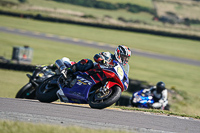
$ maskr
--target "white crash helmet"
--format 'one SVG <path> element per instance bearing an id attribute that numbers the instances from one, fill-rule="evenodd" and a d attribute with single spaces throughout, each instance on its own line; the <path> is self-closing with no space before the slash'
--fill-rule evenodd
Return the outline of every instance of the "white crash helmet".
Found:
<path id="1" fill-rule="evenodd" d="M 104 58 L 104 61 L 109 64 L 110 63 L 112 59 L 111 54 L 110 52 L 103 52 L 99 54 L 103 56 L 101 57 Z"/>

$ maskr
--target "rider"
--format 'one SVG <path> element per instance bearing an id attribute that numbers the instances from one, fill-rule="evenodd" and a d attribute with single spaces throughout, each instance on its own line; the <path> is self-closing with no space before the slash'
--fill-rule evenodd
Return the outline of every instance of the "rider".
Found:
<path id="1" fill-rule="evenodd" d="M 115 60 L 119 62 L 120 64 L 125 65 L 127 64 L 131 55 L 131 51 L 128 47 L 123 45 L 119 45 L 116 49 L 114 55 L 109 52 L 102 52 L 98 54 L 97 53 L 94 57 L 94 60 L 95 62 L 100 64 L 101 65 L 109 66 L 112 65 L 110 66 L 114 65 L 113 60 Z"/>
<path id="2" fill-rule="evenodd" d="M 167 90 L 165 86 L 165 83 L 161 81 L 157 83 L 156 86 L 151 87 L 150 90 L 150 91 L 153 96 L 153 98 L 155 102 L 151 105 L 153 107 L 151 108 L 159 109 L 163 107 L 166 107 L 168 105 L 167 94 Z"/>

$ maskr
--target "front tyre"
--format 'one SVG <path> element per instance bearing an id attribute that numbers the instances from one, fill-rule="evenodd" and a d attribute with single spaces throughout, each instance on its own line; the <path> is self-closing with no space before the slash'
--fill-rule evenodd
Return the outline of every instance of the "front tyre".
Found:
<path id="1" fill-rule="evenodd" d="M 58 98 L 56 93 L 59 89 L 59 87 L 57 85 L 57 80 L 59 76 L 60 75 L 56 75 L 54 76 L 53 76 L 47 79 L 38 87 L 36 91 L 36 95 L 37 99 L 41 102 L 44 102 L 49 103 L 57 100 Z"/>
<path id="2" fill-rule="evenodd" d="M 15 97 L 16 98 L 32 99 L 36 99 L 36 88 L 31 84 L 33 83 L 28 82 L 30 83 L 28 83 L 19 90 Z"/>
<path id="3" fill-rule="evenodd" d="M 96 95 L 100 95 L 98 93 L 94 93 L 89 96 L 89 104 L 91 108 L 102 109 L 108 107 L 117 102 L 121 95 L 121 88 L 118 86 L 114 86 L 110 89 L 111 93 L 109 95 L 102 99 L 98 99 L 97 97 L 99 97 Z"/>

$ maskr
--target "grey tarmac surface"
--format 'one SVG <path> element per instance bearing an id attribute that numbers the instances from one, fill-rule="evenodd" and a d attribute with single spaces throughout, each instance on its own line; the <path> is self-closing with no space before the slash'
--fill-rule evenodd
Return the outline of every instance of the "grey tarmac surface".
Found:
<path id="1" fill-rule="evenodd" d="M 102 43 L 85 40 L 81 40 L 81 39 L 67 37 L 63 36 L 59 36 L 51 34 L 46 33 L 36 32 L 24 30 L 12 28 L 4 27 L 0 26 L 0 32 L 4 32 L 12 34 L 14 34 L 31 37 L 42 39 L 50 40 L 60 42 L 67 43 L 84 46 L 89 47 L 91 47 L 99 49 L 109 50 L 114 51 L 116 48 L 116 46 L 113 46 L 109 44 Z M 150 52 L 143 51 L 135 49 L 131 49 L 131 50 L 134 54 L 135 55 L 151 58 L 157 59 L 170 61 L 174 62 L 187 64 L 196 66 L 200 66 L 200 61 L 188 59 L 177 57 L 170 56 L 166 55 L 158 54 Z"/>
<path id="2" fill-rule="evenodd" d="M 124 130 L 133 132 L 163 133 L 171 132 L 190 133 L 200 133 L 200 120 L 195 119 L 191 118 L 171 116 L 159 115 L 148 113 L 133 111 L 126 111 L 109 108 L 103 109 L 102 110 L 89 108 L 88 105 L 65 104 L 47 103 L 42 103 L 36 100 L 31 100 L 8 98 L 0 98 L 0 120 L 5 119 L 19 121 L 31 122 L 35 123 L 39 123 L 58 124 L 64 126 L 75 125 L 87 128 L 102 129 Z"/>

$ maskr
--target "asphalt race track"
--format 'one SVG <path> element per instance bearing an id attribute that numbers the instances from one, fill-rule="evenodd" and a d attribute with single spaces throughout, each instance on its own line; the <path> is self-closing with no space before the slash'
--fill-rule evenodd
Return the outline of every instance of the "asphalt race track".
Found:
<path id="1" fill-rule="evenodd" d="M 0 118 L 3 119 L 15 120 L 28 122 L 41 123 L 57 124 L 65 126 L 74 125 L 84 127 L 97 129 L 101 129 L 126 130 L 126 131 L 155 133 L 162 132 L 162 133 L 169 132 L 194 133 L 200 133 L 200 121 L 192 118 L 179 117 L 173 116 L 159 115 L 148 113 L 133 111 L 125 111 L 116 109 L 108 108 L 100 110 L 98 109 L 92 109 L 85 105 L 70 104 L 46 103 L 42 103 L 36 100 L 32 100 L 5 98 L 0 98 Z"/>
<path id="2" fill-rule="evenodd" d="M 35 32 L 24 30 L 11 28 L 5 27 L 0 26 L 0 32 L 4 32 L 14 34 L 31 37 L 37 38 L 44 39 L 61 42 L 66 43 L 74 44 L 76 45 L 80 45 L 88 47 L 93 47 L 99 49 L 109 50 L 114 51 L 116 48 L 116 46 L 113 46 L 109 44 L 102 43 L 85 40 L 83 40 L 75 38 L 71 38 L 63 36 L 59 36 L 51 34 L 43 33 L 39 32 Z M 200 61 L 188 59 L 176 57 L 165 55 L 157 54 L 150 52 L 143 51 L 135 49 L 131 49 L 134 54 L 136 55 L 143 56 L 145 57 L 158 59 L 172 61 L 174 62 L 187 64 L 191 65 L 200 66 Z"/>

